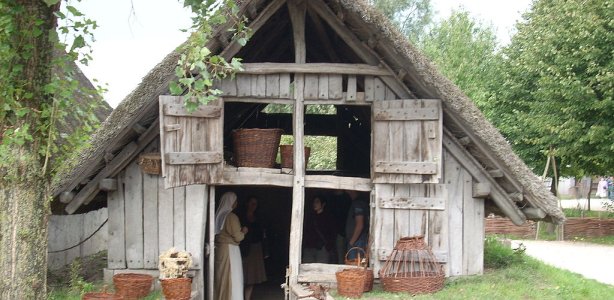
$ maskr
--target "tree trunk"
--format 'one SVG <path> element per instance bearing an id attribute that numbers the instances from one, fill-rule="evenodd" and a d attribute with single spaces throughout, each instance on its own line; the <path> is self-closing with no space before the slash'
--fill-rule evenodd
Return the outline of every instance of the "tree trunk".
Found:
<path id="1" fill-rule="evenodd" d="M 52 100 L 45 92 L 45 87 L 51 80 L 51 66 L 53 45 L 51 32 L 56 27 L 54 13 L 60 5 L 49 6 L 40 0 L 19 0 L 15 1 L 3 1 L 1 8 L 4 15 L 10 16 L 10 24 L 2 26 L 12 29 L 9 35 L 3 36 L 2 43 L 10 49 L 11 57 L 7 73 L 1 76 L 9 76 L 8 82 L 12 88 L 10 96 L 26 110 L 25 115 L 17 115 L 12 111 L 0 128 L 13 128 L 15 132 L 27 133 L 28 139 L 12 142 L 16 135 L 4 133 L 6 161 L 0 162 L 0 299 L 46 299 L 47 247 L 47 218 L 49 210 L 48 180 L 41 168 L 41 149 L 45 143 L 48 128 L 43 125 L 48 121 L 48 112 L 51 107 Z"/>

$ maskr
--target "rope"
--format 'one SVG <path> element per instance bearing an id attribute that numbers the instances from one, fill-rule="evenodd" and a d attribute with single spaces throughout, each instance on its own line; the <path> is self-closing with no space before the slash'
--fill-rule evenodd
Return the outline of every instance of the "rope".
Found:
<path id="1" fill-rule="evenodd" d="M 92 237 L 107 223 L 108 219 L 108 217 L 95 231 L 86 238 L 77 244 L 71 247 L 65 249 L 52 251 L 48 251 L 48 253 L 57 253 L 69 250 L 77 247 L 81 245 L 91 238 Z"/>

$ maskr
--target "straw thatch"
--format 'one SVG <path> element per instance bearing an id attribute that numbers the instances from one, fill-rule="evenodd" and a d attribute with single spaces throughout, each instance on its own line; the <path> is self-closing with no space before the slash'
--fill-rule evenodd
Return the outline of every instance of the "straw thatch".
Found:
<path id="1" fill-rule="evenodd" d="M 509 144 L 493 125 L 489 123 L 473 103 L 459 88 L 438 72 L 437 68 L 406 39 L 382 14 L 362 0 L 331 0 L 322 2 L 338 14 L 358 38 L 365 42 L 374 37 L 378 40 L 373 49 L 383 61 L 396 71 L 403 70 L 406 75 L 402 80 L 417 98 L 440 98 L 444 104 L 444 124 L 452 132 L 470 132 L 475 138 L 475 142 L 484 145 L 487 150 L 469 149 L 473 156 L 485 166 L 491 166 L 493 157 L 498 165 L 509 175 L 506 179 L 521 186 L 523 196 L 522 203 L 527 207 L 539 208 L 546 212 L 546 219 L 557 223 L 565 221 L 565 217 L 557 205 L 557 199 L 544 188 L 541 182 L 514 152 Z M 130 128 L 135 119 L 141 119 L 141 125 L 150 125 L 157 112 L 157 103 L 158 95 L 168 93 L 168 82 L 173 79 L 173 70 L 179 56 L 178 51 L 171 53 L 146 76 L 141 83 L 115 110 L 92 139 L 92 146 L 81 153 L 72 163 L 72 167 L 60 175 L 54 186 L 55 194 L 77 187 L 77 183 L 84 178 L 91 178 L 104 163 L 102 159 L 105 153 L 113 152 L 130 138 L 131 133 Z M 271 1 L 253 0 L 242 1 L 242 6 L 258 10 Z M 216 39 L 207 45 L 214 52 L 221 51 L 222 46 Z M 490 157 L 492 161 L 487 161 L 484 157 Z"/>

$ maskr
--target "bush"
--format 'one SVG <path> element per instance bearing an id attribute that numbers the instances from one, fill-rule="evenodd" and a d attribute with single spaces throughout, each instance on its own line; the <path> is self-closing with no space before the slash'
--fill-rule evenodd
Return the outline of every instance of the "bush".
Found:
<path id="1" fill-rule="evenodd" d="M 524 253 L 525 249 L 524 245 L 520 244 L 518 248 L 514 249 L 501 243 L 496 236 L 489 236 L 485 238 L 484 253 L 484 266 L 487 268 L 491 268 L 498 269 L 508 267 L 514 264 L 521 263 L 523 262 L 525 257 Z"/>

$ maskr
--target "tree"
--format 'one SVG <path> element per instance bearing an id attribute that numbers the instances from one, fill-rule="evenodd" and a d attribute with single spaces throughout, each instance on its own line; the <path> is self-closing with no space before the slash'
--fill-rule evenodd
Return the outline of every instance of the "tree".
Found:
<path id="1" fill-rule="evenodd" d="M 419 41 L 426 31 L 427 27 L 432 23 L 432 8 L 430 0 L 370 0 L 369 3 L 377 8 L 385 15 L 396 24 L 399 28 L 411 41 L 415 42 Z"/>
<path id="2" fill-rule="evenodd" d="M 85 64 L 90 58 L 87 43 L 96 25 L 67 2 L 65 10 L 59 11 L 61 0 L 1 0 L 0 5 L 0 102 L 0 170 L 0 299 L 46 299 L 47 237 L 47 225 L 50 197 L 49 191 L 53 167 L 48 166 L 49 158 L 61 149 L 56 143 L 58 136 L 57 129 L 64 117 L 74 112 L 83 117 L 72 97 L 78 87 L 68 71 L 76 59 Z M 222 76 L 233 76 L 233 71 L 241 67 L 238 61 L 227 62 L 209 51 L 205 46 L 214 26 L 225 22 L 225 17 L 232 18 L 233 37 L 244 45 L 250 33 L 244 25 L 244 19 L 238 17 L 238 8 L 233 0 L 184 0 L 184 5 L 189 6 L 196 15 L 193 29 L 198 30 L 189 43 L 192 47 L 185 48 L 176 70 L 178 81 L 171 89 L 181 93 L 185 91 L 190 95 L 187 108 L 195 108 L 196 103 L 205 103 L 218 93 L 210 90 L 211 81 Z M 56 30 L 71 37 L 71 45 L 60 44 Z M 57 26 L 58 18 L 67 21 L 68 25 Z M 201 71 L 198 77 L 192 76 L 192 71 Z M 67 54 L 53 57 L 54 51 Z M 222 18 L 218 11 L 226 12 Z"/>
<path id="3" fill-rule="evenodd" d="M 531 11 L 524 16 L 524 21 L 517 24 L 517 33 L 512 39 L 510 45 L 503 50 L 504 60 L 501 70 L 501 84 L 496 91 L 496 98 L 487 105 L 491 119 L 510 141 L 517 152 L 528 164 L 538 170 L 542 169 L 548 153 L 556 156 L 563 175 L 606 174 L 614 169 L 614 119 L 612 115 L 614 108 L 614 60 L 614 31 L 611 24 L 614 19 L 614 3 L 607 0 L 575 1 L 553 0 L 539 0 L 534 3 Z"/>
<path id="4" fill-rule="evenodd" d="M 427 56 L 436 64 L 441 72 L 463 90 L 467 96 L 474 100 L 478 106 L 484 106 L 489 100 L 491 96 L 491 86 L 497 76 L 497 65 L 500 60 L 496 53 L 497 47 L 496 35 L 494 30 L 491 26 L 483 25 L 471 17 L 466 10 L 453 11 L 449 18 L 435 25 L 423 39 L 419 45 Z"/>

